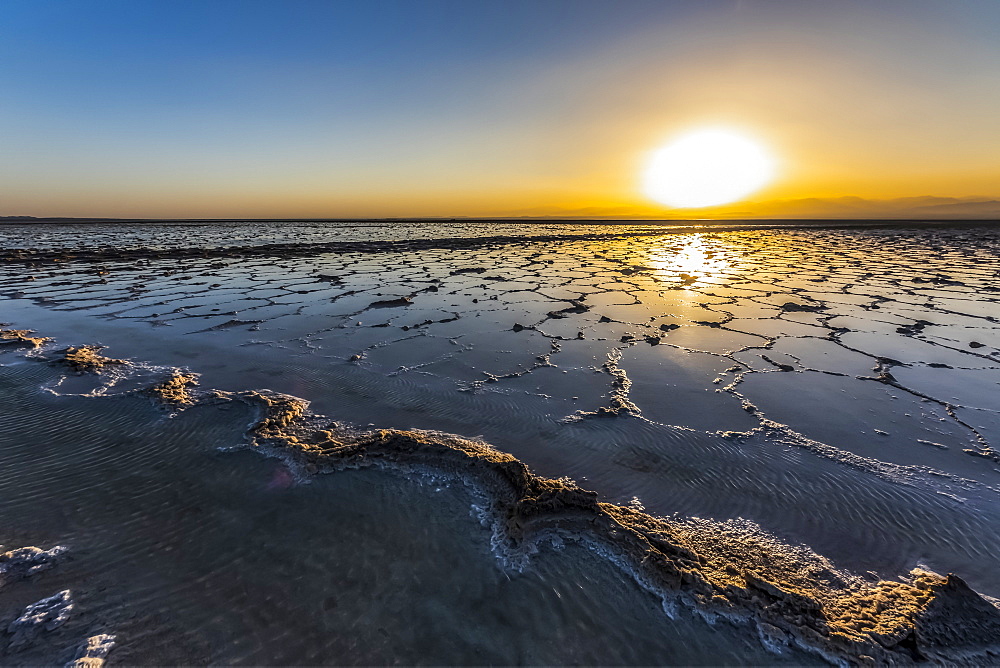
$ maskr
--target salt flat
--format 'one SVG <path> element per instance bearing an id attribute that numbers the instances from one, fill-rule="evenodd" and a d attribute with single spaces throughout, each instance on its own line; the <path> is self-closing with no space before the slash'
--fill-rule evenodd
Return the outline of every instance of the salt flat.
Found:
<path id="1" fill-rule="evenodd" d="M 422 501 L 436 488 L 369 474 L 312 475 L 288 450 L 283 465 L 216 449 L 244 444 L 253 410 L 233 404 L 225 420 L 208 404 L 173 411 L 154 406 L 140 392 L 182 367 L 198 375 L 199 388 L 241 393 L 265 389 L 297 397 L 344 429 L 430 430 L 482 440 L 549 479 L 569 478 L 607 502 L 673 521 L 674 538 L 707 558 L 791 591 L 820 562 L 837 571 L 808 594 L 827 604 L 825 620 L 852 618 L 831 601 L 920 569 L 957 576 L 985 596 L 1000 596 L 1000 403 L 1000 287 L 1000 231 L 987 227 L 713 230 L 507 225 L 456 238 L 456 225 L 338 229 L 307 225 L 275 249 L 260 246 L 278 236 L 273 224 L 165 225 L 119 232 L 114 226 L 25 226 L 0 259 L 0 321 L 55 339 L 25 358 L 12 344 L 2 358 L 11 397 L 26 395 L 23 421 L 7 427 L 3 454 L 46 484 L 11 480 L 5 487 L 5 546 L 93 545 L 88 567 L 53 567 L 47 576 L 83 590 L 80 604 L 108 622 L 96 631 L 119 632 L 119 660 L 305 662 L 322 655 L 320 637 L 268 622 L 220 612 L 209 621 L 162 593 L 166 582 L 196 581 L 232 597 L 261 596 L 225 588 L 216 570 L 178 564 L 164 582 L 134 565 L 163 560 L 156 541 L 94 539 L 134 520 L 129 498 L 115 511 L 68 514 L 58 509 L 99 507 L 100 497 L 77 501 L 72 489 L 164 490 L 154 505 L 165 514 L 142 532 L 169 522 L 177 531 L 173 550 L 221 550 L 219 543 L 198 536 L 196 516 L 244 527 L 264 553 L 279 541 L 289 552 L 273 559 L 306 567 L 319 557 L 306 547 L 323 525 L 305 510 L 353 498 L 354 514 L 331 510 L 330 527 L 396 526 L 364 541 L 355 554 L 374 580 L 412 560 L 391 544 L 415 526 L 433 525 L 461 580 L 494 597 L 510 568 L 491 562 L 489 530 L 471 543 L 459 538 L 471 501 L 451 486 L 447 503 Z M 684 644 L 680 632 L 712 638 L 700 618 L 672 622 L 634 581 L 637 574 L 571 551 L 555 553 L 547 543 L 524 570 L 510 575 L 523 588 L 506 603 L 512 630 L 542 625 L 524 617 L 538 591 L 570 571 L 586 595 L 565 617 L 570 644 L 632 610 L 641 618 L 618 642 L 560 655 L 543 636 L 526 656 L 458 640 L 440 653 L 395 642 L 402 636 L 358 612 L 373 594 L 357 589 L 346 595 L 354 622 L 331 633 L 345 663 L 381 662 L 390 656 L 442 662 L 655 663 Z M 48 365 L 67 345 L 106 344 L 105 354 L 131 364 L 81 376 Z M 746 662 L 748 644 L 763 648 L 741 619 L 727 633 L 733 645 L 694 642 L 684 662 Z M 479 616 L 448 587 L 419 598 L 440 607 L 436 633 L 463 620 L 493 629 L 498 612 Z M 23 447 L 49 414 L 56 485 Z M 116 586 L 95 575 L 99 542 L 133 574 Z M 253 644 L 231 654 L 212 654 L 209 641 L 183 635 L 216 626 L 221 634 Z M 247 501 L 220 514 L 218 492 L 203 491 L 221 476 Z M 888 634 L 887 651 L 904 653 L 905 633 L 850 620 L 851 632 Z M 928 631 L 920 651 L 957 660 L 959 640 L 937 640 Z M 150 448 L 157 429 L 192 435 L 177 451 Z M 641 628 L 665 634 L 633 655 L 617 654 Z M 424 514 L 402 523 L 389 505 L 396 490 Z M 166 628 L 186 639 L 175 657 L 148 638 Z M 186 462 L 211 460 L 212 471 L 194 471 L 183 494 L 174 484 Z M 6 611 L 52 593 L 32 580 Z M 341 545 L 320 565 L 322 573 L 352 561 L 352 552 Z M 337 635 L 379 633 L 367 654 Z M 343 475 L 379 492 L 328 490 Z M 773 643 L 809 644 L 793 630 L 780 630 Z M 266 567 L 257 562 L 227 566 L 235 575 Z M 157 465 L 115 453 L 155 453 Z M 122 616 L 129 606 L 147 616 L 141 624 Z M 796 649 L 766 660 L 804 661 Z M 73 449 L 74 437 L 92 445 L 64 456 L 58 448 Z M 291 568 L 285 578 L 329 577 Z M 188 495 L 208 497 L 186 512 Z M 320 606 L 326 625 L 338 614 Z M 102 475 L 83 484 L 89 466 Z M 836 656 L 827 646 L 813 658 Z"/>

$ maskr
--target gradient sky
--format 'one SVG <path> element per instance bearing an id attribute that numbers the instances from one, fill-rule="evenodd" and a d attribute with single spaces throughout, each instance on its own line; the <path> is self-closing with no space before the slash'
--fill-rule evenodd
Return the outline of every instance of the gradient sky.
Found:
<path id="1" fill-rule="evenodd" d="M 707 125 L 735 127 L 767 144 L 779 158 L 779 175 L 754 201 L 851 196 L 877 199 L 926 196 L 1000 198 L 1000 3 L 996 0 L 655 0 L 409 1 L 207 0 L 1 0 L 0 5 L 0 215 L 143 217 L 291 217 L 541 215 L 580 210 L 626 215 L 675 214 L 642 196 L 639 175 L 650 151 L 681 130 Z"/>

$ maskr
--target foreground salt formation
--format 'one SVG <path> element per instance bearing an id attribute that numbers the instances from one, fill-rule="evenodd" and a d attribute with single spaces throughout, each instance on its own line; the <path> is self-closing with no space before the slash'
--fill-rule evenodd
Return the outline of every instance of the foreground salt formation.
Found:
<path id="1" fill-rule="evenodd" d="M 307 403 L 295 398 L 271 393 L 253 392 L 227 396 L 260 405 L 264 414 L 249 434 L 256 447 L 279 448 L 312 474 L 371 466 L 384 467 L 412 473 L 431 472 L 461 479 L 483 495 L 494 533 L 494 545 L 501 556 L 515 563 L 523 562 L 543 540 L 562 539 L 581 541 L 620 566 L 645 588 L 662 597 L 666 611 L 678 601 L 701 612 L 756 623 L 763 643 L 774 646 L 794 645 L 815 652 L 833 662 L 898 664 L 926 661 L 978 664 L 1000 656 L 1000 609 L 976 594 L 956 574 L 942 576 L 915 568 L 904 581 L 870 583 L 837 575 L 823 581 L 815 571 L 781 568 L 781 553 L 753 555 L 754 550 L 775 548 L 765 543 L 743 543 L 735 560 L 732 553 L 714 551 L 696 535 L 700 526 L 650 516 L 631 507 L 600 502 L 597 494 L 568 481 L 536 477 L 522 462 L 485 444 L 438 432 L 386 430 L 352 432 L 335 423 L 325 425 L 307 416 Z M 753 564 L 774 564 L 778 567 L 754 568 Z"/>
<path id="2" fill-rule="evenodd" d="M 18 580 L 35 575 L 52 567 L 60 556 L 68 550 L 65 546 L 56 546 L 47 550 L 32 546 L 27 546 L 8 551 L 0 555 L 0 588 Z"/>
<path id="3" fill-rule="evenodd" d="M 104 664 L 107 656 L 116 644 L 116 636 L 108 634 L 97 634 L 86 639 L 79 647 L 74 658 L 65 664 L 65 668 L 101 668 Z"/>
<path id="4" fill-rule="evenodd" d="M 0 345 L 29 346 L 33 348 L 39 348 L 51 339 L 44 337 L 31 336 L 34 332 L 31 330 L 23 329 L 19 330 L 15 329 L 0 329 Z"/>
<path id="5" fill-rule="evenodd" d="M 38 642 L 42 644 L 47 633 L 61 627 L 68 621 L 75 606 L 70 590 L 63 590 L 26 606 L 19 616 L 7 623 L 6 632 L 8 637 L 7 651 L 15 653 Z M 64 546 L 55 546 L 46 550 L 31 545 L 0 553 L 0 590 L 11 584 L 37 575 L 52 568 L 69 550 Z M 99 634 L 87 639 L 78 649 L 73 660 L 65 665 L 75 668 L 100 668 L 108 654 L 115 645 L 115 635 Z"/>
<path id="6" fill-rule="evenodd" d="M 68 367 L 78 373 L 93 371 L 100 371 L 110 366 L 120 366 L 127 363 L 123 360 L 108 358 L 99 353 L 105 347 L 97 345 L 83 345 L 85 346 L 70 347 L 61 352 L 56 361 Z"/>
<path id="7" fill-rule="evenodd" d="M 7 628 L 7 633 L 11 635 L 9 648 L 15 651 L 34 642 L 41 633 L 51 631 L 63 625 L 69 618 L 74 606 L 70 590 L 64 590 L 27 606 L 21 615 L 10 623 Z"/>
<path id="8" fill-rule="evenodd" d="M 198 382 L 198 375 L 174 370 L 167 379 L 150 387 L 147 391 L 150 396 L 164 405 L 173 408 L 184 408 L 193 405 L 196 400 L 192 391 Z"/>

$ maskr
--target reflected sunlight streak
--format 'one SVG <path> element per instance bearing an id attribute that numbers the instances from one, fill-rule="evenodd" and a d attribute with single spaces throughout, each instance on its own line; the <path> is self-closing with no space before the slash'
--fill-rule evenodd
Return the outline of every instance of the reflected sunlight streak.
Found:
<path id="1" fill-rule="evenodd" d="M 698 278 L 709 276 L 722 272 L 730 266 L 726 258 L 718 250 L 708 247 L 699 233 L 679 240 L 681 244 L 659 249 L 649 255 L 649 263 L 656 271 L 657 276 L 662 280 L 675 281 L 680 274 L 685 274 Z"/>

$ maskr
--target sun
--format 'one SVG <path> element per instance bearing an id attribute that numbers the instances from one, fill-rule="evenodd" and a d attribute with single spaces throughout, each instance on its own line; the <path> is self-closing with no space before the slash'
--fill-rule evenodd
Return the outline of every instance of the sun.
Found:
<path id="1" fill-rule="evenodd" d="M 698 208 L 724 204 L 742 199 L 770 182 L 775 172 L 775 161 L 764 147 L 752 139 L 732 130 L 712 128 L 689 131 L 653 152 L 643 176 L 643 191 L 651 199 L 675 208 Z"/>

